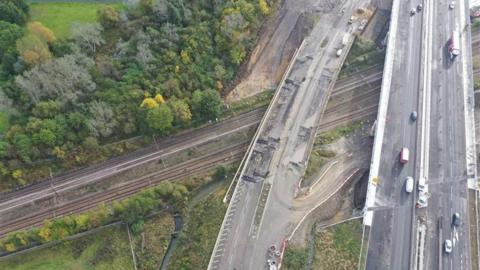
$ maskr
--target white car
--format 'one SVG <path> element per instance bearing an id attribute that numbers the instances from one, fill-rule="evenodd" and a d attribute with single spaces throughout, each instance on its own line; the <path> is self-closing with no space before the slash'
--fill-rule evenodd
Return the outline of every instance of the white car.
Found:
<path id="1" fill-rule="evenodd" d="M 450 239 L 446 239 L 444 245 L 444 250 L 447 254 L 451 253 L 452 249 L 452 241 Z"/>
<path id="2" fill-rule="evenodd" d="M 426 183 L 426 179 L 424 177 L 420 177 L 418 183 L 418 190 L 420 191 L 424 191 L 428 189 L 428 187 Z"/>
<path id="3" fill-rule="evenodd" d="M 411 177 L 407 177 L 406 180 L 405 186 L 405 190 L 407 193 L 411 193 L 413 190 L 414 183 L 414 179 Z"/>
<path id="4" fill-rule="evenodd" d="M 455 7 L 455 3 L 453 0 L 451 3 L 450 1 L 449 8 L 450 9 L 454 9 Z"/>
<path id="5" fill-rule="evenodd" d="M 415 15 L 416 11 L 415 7 L 414 9 L 413 7 L 410 11 L 410 15 Z"/>

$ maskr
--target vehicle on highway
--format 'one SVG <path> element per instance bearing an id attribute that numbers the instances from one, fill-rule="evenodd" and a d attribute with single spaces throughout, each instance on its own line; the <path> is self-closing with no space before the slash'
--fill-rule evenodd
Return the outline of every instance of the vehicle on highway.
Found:
<path id="1" fill-rule="evenodd" d="M 450 9 L 454 9 L 455 7 L 455 3 L 453 0 L 451 3 L 450 1 L 449 8 Z"/>
<path id="2" fill-rule="evenodd" d="M 422 4 L 418 4 L 417 6 L 417 10 L 420 11 L 423 9 L 423 5 Z"/>
<path id="3" fill-rule="evenodd" d="M 459 55 L 460 51 L 459 45 L 459 34 L 457 31 L 453 31 L 452 34 L 451 38 L 449 39 L 448 46 L 448 52 L 449 50 L 451 60 L 455 59 L 455 57 Z"/>
<path id="4" fill-rule="evenodd" d="M 342 49 L 338 49 L 336 53 L 336 56 L 339 57 L 342 55 L 342 51 L 344 51 Z"/>
<path id="5" fill-rule="evenodd" d="M 461 225 L 461 218 L 459 213 L 457 212 L 453 214 L 452 220 L 452 224 L 457 227 Z"/>
<path id="6" fill-rule="evenodd" d="M 405 147 L 403 147 L 400 153 L 400 163 L 403 164 L 407 163 L 409 160 L 409 149 Z"/>
<path id="7" fill-rule="evenodd" d="M 416 11 L 415 7 L 414 9 L 413 7 L 410 11 L 410 15 L 413 15 L 411 16 L 415 15 Z"/>
<path id="8" fill-rule="evenodd" d="M 413 190 L 414 183 L 414 179 L 411 177 L 407 177 L 406 180 L 405 186 L 405 190 L 407 193 L 411 193 Z"/>
<path id="9" fill-rule="evenodd" d="M 410 118 L 412 121 L 416 121 L 417 120 L 417 116 L 418 116 L 416 111 L 413 111 L 412 113 L 411 111 Z"/>
<path id="10" fill-rule="evenodd" d="M 444 250 L 447 254 L 451 253 L 452 249 L 452 241 L 450 239 L 446 239 L 444 245 Z"/>
<path id="11" fill-rule="evenodd" d="M 426 183 L 426 179 L 424 177 L 420 177 L 418 183 L 418 190 L 421 191 L 425 191 L 429 188 L 428 187 Z"/>

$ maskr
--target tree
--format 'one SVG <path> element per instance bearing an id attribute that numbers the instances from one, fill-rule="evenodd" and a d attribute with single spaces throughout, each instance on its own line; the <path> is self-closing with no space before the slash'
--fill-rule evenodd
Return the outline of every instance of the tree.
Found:
<path id="1" fill-rule="evenodd" d="M 23 36 L 24 32 L 22 28 L 15 24 L 10 23 L 5 21 L 0 21 L 0 58 L 2 58 L 6 51 L 14 49 L 15 47 L 16 41 L 21 37 Z"/>
<path id="2" fill-rule="evenodd" d="M 16 134 L 14 138 L 14 144 L 16 152 L 23 161 L 28 163 L 31 162 L 32 150 L 32 146 L 30 138 L 26 135 L 21 133 L 20 134 Z"/>
<path id="3" fill-rule="evenodd" d="M 93 80 L 89 72 L 89 68 L 94 65 L 93 60 L 82 55 L 68 55 L 37 66 L 23 74 L 23 76 L 17 76 L 15 82 L 19 88 L 26 92 L 34 103 L 38 103 L 44 98 L 56 100 L 62 105 L 70 102 L 73 104 L 80 98 L 96 89 L 96 85 Z"/>
<path id="4" fill-rule="evenodd" d="M 34 134 L 32 138 L 32 141 L 37 145 L 45 145 L 51 147 L 53 147 L 54 146 L 56 141 L 56 137 L 54 133 L 51 130 L 47 129 L 41 129 L 39 132 Z"/>
<path id="5" fill-rule="evenodd" d="M 170 109 L 167 105 L 163 104 L 158 107 L 150 109 L 147 113 L 147 115 L 146 119 L 148 124 L 151 129 L 161 134 L 162 135 L 164 135 L 168 133 L 172 127 L 173 120 L 173 116 Z"/>
<path id="6" fill-rule="evenodd" d="M 97 10 L 97 16 L 102 26 L 107 29 L 116 27 L 118 24 L 120 19 L 119 14 L 115 9 L 114 7 L 110 6 L 103 6 Z"/>
<path id="7" fill-rule="evenodd" d="M 29 33 L 22 38 L 17 41 L 17 49 L 23 61 L 29 65 L 34 65 L 42 63 L 49 59 L 53 58 L 52 57 L 47 44 L 40 39 L 40 38 L 33 34 Z"/>
<path id="8" fill-rule="evenodd" d="M 191 120 L 192 115 L 188 104 L 184 100 L 176 99 L 170 99 L 168 103 L 174 116 L 174 121 L 175 125 L 184 125 L 188 124 Z"/>
<path id="9" fill-rule="evenodd" d="M 21 25 L 22 24 L 26 21 L 27 17 L 27 15 L 24 10 L 23 10 L 16 5 L 15 2 L 17 2 L 21 3 L 21 1 L 2 0 L 1 2 L 0 0 L 0 21 L 5 21 Z"/>
<path id="10" fill-rule="evenodd" d="M 270 13 L 270 9 L 267 2 L 265 1 L 267 0 L 259 0 L 259 6 L 260 10 L 264 15 L 268 15 Z"/>
<path id="11" fill-rule="evenodd" d="M 36 36 L 41 40 L 46 43 L 50 44 L 57 40 L 54 34 L 50 29 L 46 27 L 40 22 L 35 21 L 35 22 L 28 23 L 27 27 L 30 33 Z"/>
<path id="12" fill-rule="evenodd" d="M 222 105 L 221 99 L 218 93 L 214 90 L 210 90 L 202 91 L 198 90 L 193 93 L 192 98 L 192 109 L 196 118 L 206 120 L 214 120 L 219 116 L 221 108 L 221 103 Z"/>
<path id="13" fill-rule="evenodd" d="M 53 100 L 49 100 L 47 101 L 42 101 L 36 104 L 32 111 L 33 115 L 40 118 L 52 118 L 56 115 L 61 112 L 61 107 L 59 103 L 58 103 Z"/>
<path id="14" fill-rule="evenodd" d="M 82 47 L 89 50 L 90 52 L 95 53 L 97 47 L 105 43 L 105 42 L 101 34 L 103 30 L 102 26 L 97 23 L 87 23 L 83 24 L 75 23 L 72 26 L 72 36 L 79 44 Z"/>
<path id="15" fill-rule="evenodd" d="M 89 104 L 89 111 L 92 118 L 89 121 L 90 127 L 92 132 L 94 136 L 99 137 L 99 136 L 106 137 L 110 136 L 113 133 L 114 129 L 118 124 L 114 117 L 114 113 L 111 107 L 107 103 L 100 101 L 94 101 Z"/>

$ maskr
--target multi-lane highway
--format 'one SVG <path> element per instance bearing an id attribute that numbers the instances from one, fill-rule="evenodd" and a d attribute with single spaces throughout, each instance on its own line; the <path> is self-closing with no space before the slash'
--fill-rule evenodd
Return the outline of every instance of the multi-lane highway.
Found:
<path id="1" fill-rule="evenodd" d="M 378 180 L 372 225 L 370 235 L 366 269 L 408 269 L 410 264 L 412 225 L 412 213 L 414 205 L 414 194 L 407 194 L 404 190 L 406 176 L 418 178 L 417 163 L 418 130 L 422 115 L 415 122 L 410 120 L 410 114 L 414 111 L 420 112 L 421 66 L 421 56 L 423 40 L 422 32 L 423 18 L 423 11 L 410 17 L 409 12 L 412 8 L 416 9 L 418 1 L 393 1 L 392 20 L 386 61 L 393 61 L 393 65 L 386 64 L 386 68 L 393 69 L 384 75 L 383 87 L 382 91 L 389 91 L 385 128 L 383 135 L 377 132 L 376 136 L 383 136 L 380 158 L 377 171 L 372 170 Z M 402 147 L 410 148 L 411 158 L 406 165 L 399 165 L 399 154 Z"/>
<path id="2" fill-rule="evenodd" d="M 474 148 L 472 144 L 473 112 L 473 95 L 471 66 L 470 39 L 466 26 L 467 2 L 459 1 L 453 9 L 448 7 L 451 1 L 414 0 L 410 1 L 393 0 L 391 29 L 384 74 L 378 126 L 375 141 L 365 222 L 370 230 L 366 269 L 470 269 L 470 244 L 467 208 L 467 174 L 474 179 L 476 172 L 472 168 L 476 161 L 471 158 Z M 417 185 L 420 176 L 428 180 L 428 207 L 419 209 L 415 207 L 419 195 L 416 188 L 409 195 L 405 190 L 405 180 L 407 176 L 413 177 Z M 461 53 L 453 62 L 448 52 L 448 44 L 454 30 L 459 30 Z M 410 160 L 405 164 L 400 164 L 399 155 L 402 147 L 410 148 Z M 452 214 L 459 212 L 464 222 L 458 227 L 452 226 Z M 454 242 L 452 254 L 448 254 L 443 250 L 445 238 Z M 413 111 L 418 112 L 418 120 L 412 121 L 410 116 Z"/>
<path id="3" fill-rule="evenodd" d="M 471 259 L 468 208 L 468 178 L 475 178 L 476 171 L 470 169 L 475 161 L 471 159 L 473 149 L 471 143 L 473 136 L 473 122 L 469 122 L 469 110 L 473 110 L 472 64 L 469 29 L 467 26 L 469 10 L 467 1 L 461 0 L 456 2 L 456 8 L 448 8 L 451 1 L 441 0 L 433 2 L 431 9 L 432 14 L 431 19 L 432 34 L 431 59 L 432 68 L 430 85 L 431 89 L 429 162 L 428 167 L 428 178 L 430 196 L 429 205 L 425 213 L 419 213 L 420 217 L 425 215 L 427 224 L 433 224 L 427 228 L 425 255 L 425 269 L 471 269 Z M 451 38 L 454 31 L 458 32 L 460 43 L 460 55 L 453 61 L 448 52 L 448 42 Z M 459 213 L 463 223 L 457 227 L 452 224 L 452 217 L 454 213 Z M 451 254 L 445 254 L 444 245 L 446 239 L 452 240 L 453 247 Z"/>

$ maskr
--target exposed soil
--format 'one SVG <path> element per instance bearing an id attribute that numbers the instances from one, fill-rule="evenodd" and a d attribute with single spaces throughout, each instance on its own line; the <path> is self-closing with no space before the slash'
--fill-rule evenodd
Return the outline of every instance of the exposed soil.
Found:
<path id="1" fill-rule="evenodd" d="M 320 11 L 325 10 L 318 1 L 300 0 L 285 0 L 276 14 L 265 23 L 259 34 L 259 39 L 256 46 L 245 63 L 241 67 L 233 87 L 226 91 L 226 101 L 230 102 L 242 99 L 251 96 L 268 89 L 275 89 L 285 71 L 295 51 L 300 45 L 303 40 L 310 32 L 313 27 L 315 16 L 311 11 Z"/>

